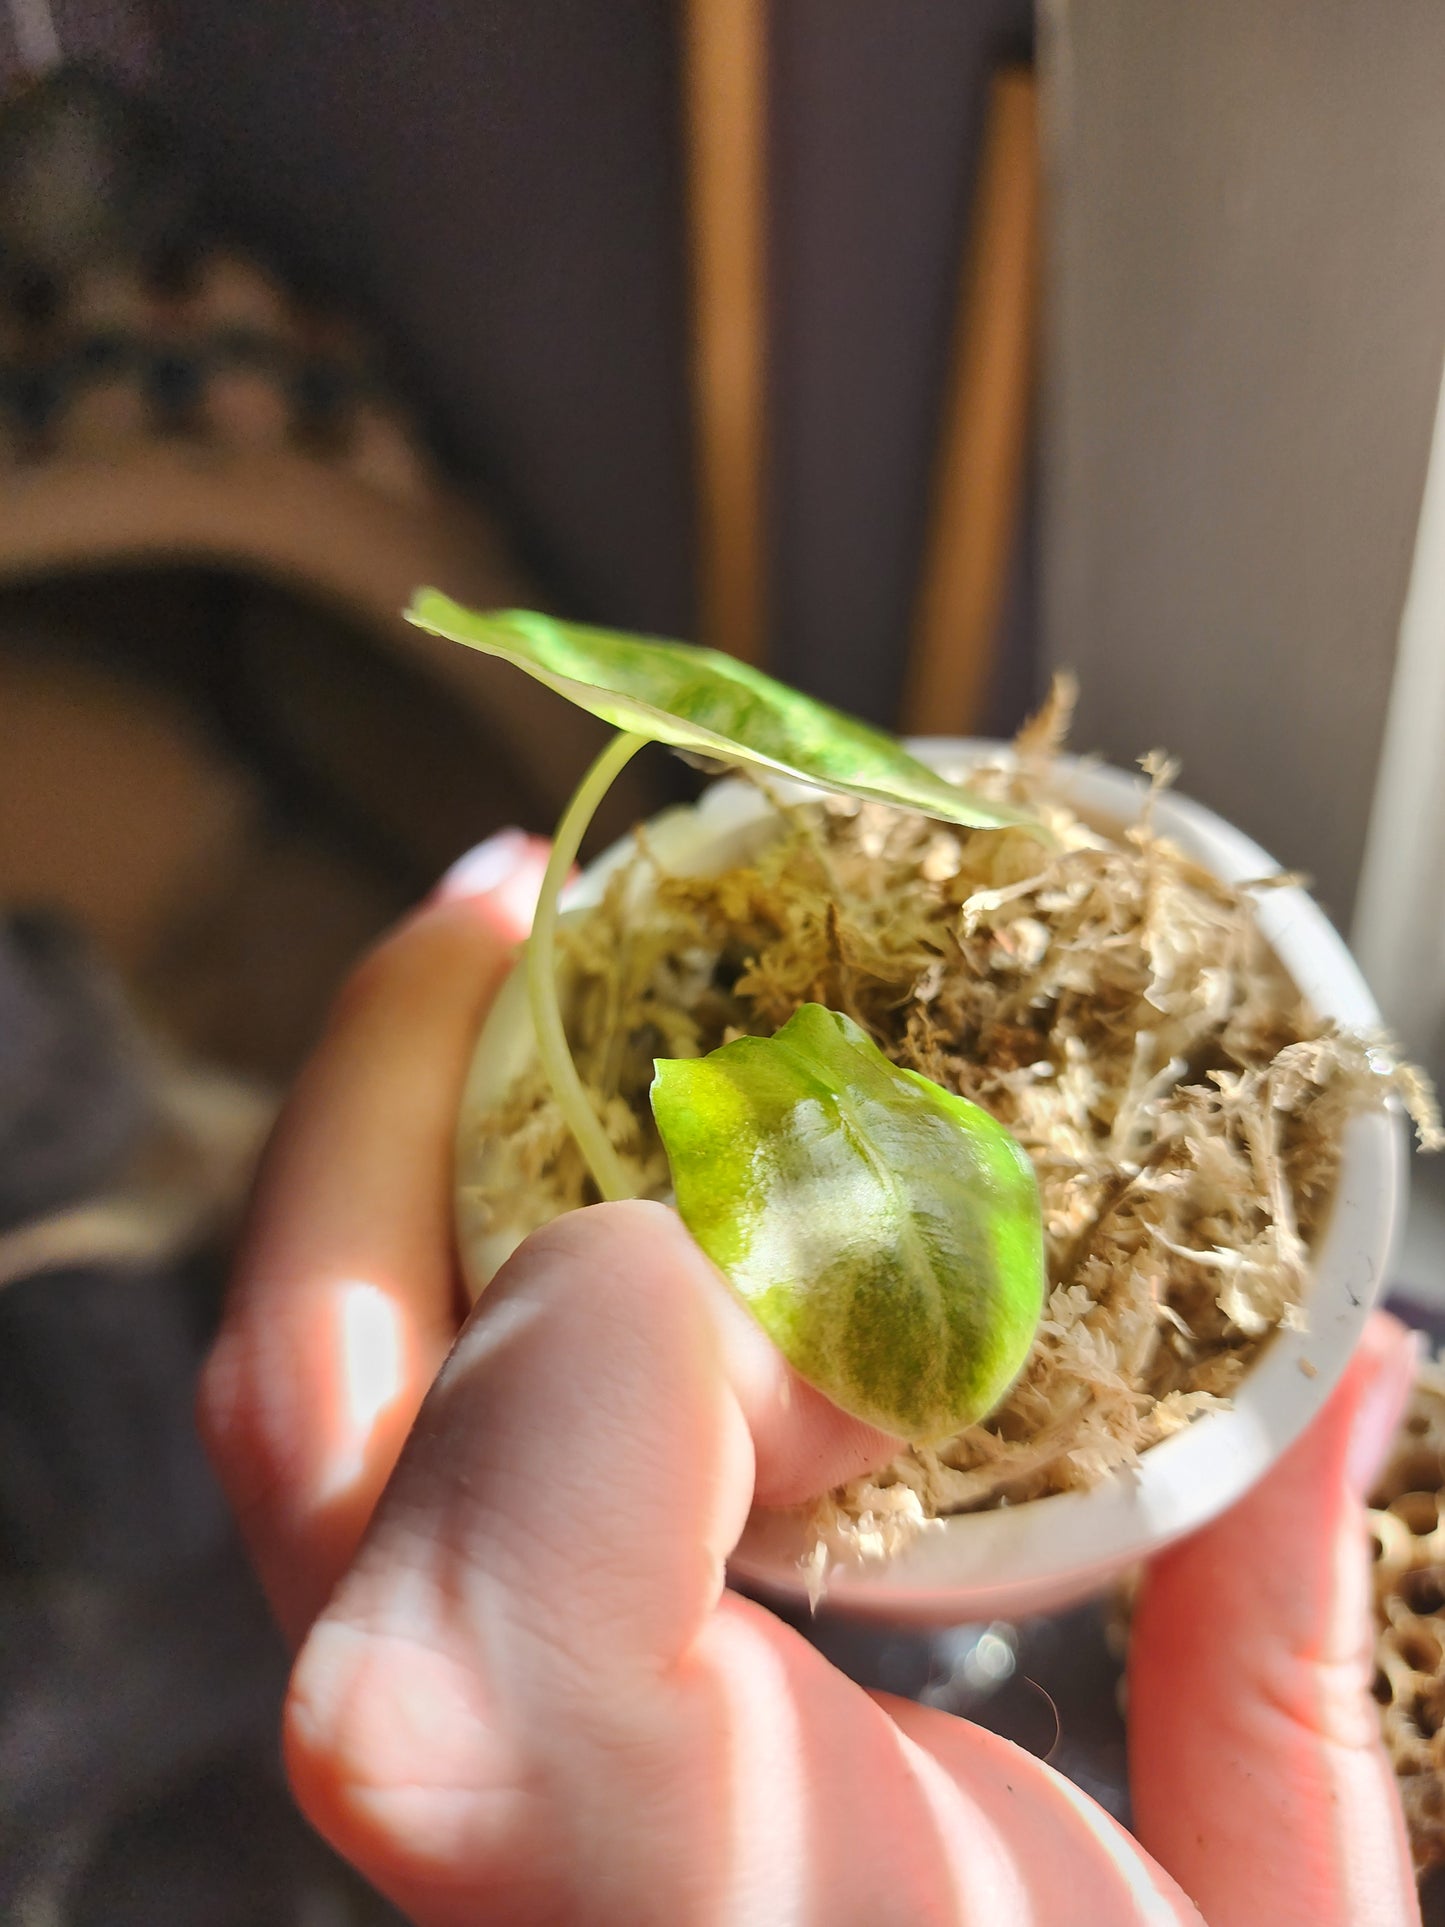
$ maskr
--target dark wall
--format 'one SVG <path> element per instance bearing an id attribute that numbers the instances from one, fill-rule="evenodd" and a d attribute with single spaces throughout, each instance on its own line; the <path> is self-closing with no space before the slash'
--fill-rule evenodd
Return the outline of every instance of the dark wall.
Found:
<path id="1" fill-rule="evenodd" d="M 692 630 L 691 469 L 676 8 L 665 0 L 439 0 L 407 9 L 370 0 L 146 0 L 142 23 L 148 79 L 255 235 L 342 300 L 365 300 L 458 468 L 488 489 L 562 606 L 595 619 L 683 634 Z M 1029 0 L 784 0 L 773 9 L 773 472 L 775 662 L 822 694 L 887 719 L 893 709 L 917 556 L 933 429 L 988 58 L 1028 43 Z"/>
<path id="2" fill-rule="evenodd" d="M 892 721 L 919 558 L 933 447 L 989 66 L 996 57 L 1028 47 L 1028 0 L 783 0 L 774 6 L 773 483 L 776 648 L 802 680 L 832 700 Z M 1011 625 L 1020 645 L 1021 605 Z"/>
<path id="3" fill-rule="evenodd" d="M 447 0 L 406 8 L 365 0 L 230 5 L 230 0 L 151 0 L 156 85 L 179 125 L 254 235 L 279 251 L 288 269 L 344 300 L 360 297 L 380 321 L 404 378 L 427 406 L 441 447 L 493 493 L 563 602 L 581 612 L 670 631 L 691 626 L 682 205 L 677 161 L 675 50 L 666 0 L 532 0 L 511 6 Z"/>

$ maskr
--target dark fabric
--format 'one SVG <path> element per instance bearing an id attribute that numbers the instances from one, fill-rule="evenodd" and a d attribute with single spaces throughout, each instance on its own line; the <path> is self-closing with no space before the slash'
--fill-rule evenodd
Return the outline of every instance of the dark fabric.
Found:
<path id="1" fill-rule="evenodd" d="M 147 1102 L 127 1023 L 122 1017 L 114 989 L 98 969 L 82 941 L 58 919 L 38 911 L 0 916 L 0 1231 L 78 1199 L 103 1184 L 124 1160 L 146 1118 Z"/>
<path id="2" fill-rule="evenodd" d="M 0 1920 L 52 1919 L 69 1927 L 275 1927 L 312 1918 L 370 1927 L 396 1919 L 303 1827 L 282 1786 L 275 1742 L 288 1665 L 197 1439 L 193 1419 L 196 1373 L 218 1316 L 225 1255 L 204 1250 L 163 1268 L 104 1267 L 40 1274 L 0 1289 Z M 134 1021 L 83 944 L 58 921 L 36 914 L 0 918 L 0 1224 L 12 1224 L 91 1195 L 137 1147 L 147 1127 L 146 1085 L 134 1042 Z"/>

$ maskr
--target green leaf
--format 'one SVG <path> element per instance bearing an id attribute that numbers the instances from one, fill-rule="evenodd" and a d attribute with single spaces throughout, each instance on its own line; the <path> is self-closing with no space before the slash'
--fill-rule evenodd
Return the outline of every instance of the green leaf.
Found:
<path id="1" fill-rule="evenodd" d="M 1024 1364 L 1042 1309 L 1045 1281 L 1042 1223 L 1035 1175 L 1025 1151 L 989 1113 L 888 1060 L 854 1022 L 817 1004 L 805 1004 L 771 1039 L 740 1038 L 697 1060 L 658 1060 L 651 1104 L 671 1166 L 679 1214 L 799 1373 L 849 1412 L 915 1444 L 949 1436 L 993 1410 Z"/>
<path id="2" fill-rule="evenodd" d="M 715 651 L 676 642 L 656 641 L 561 621 L 529 611 L 472 613 L 435 590 L 422 590 L 406 615 L 418 627 L 508 661 L 619 729 L 733 764 L 750 764 L 858 798 L 901 807 L 964 826 L 1000 826 L 1028 819 L 953 785 L 907 753 L 893 738 L 783 685 L 756 669 Z"/>

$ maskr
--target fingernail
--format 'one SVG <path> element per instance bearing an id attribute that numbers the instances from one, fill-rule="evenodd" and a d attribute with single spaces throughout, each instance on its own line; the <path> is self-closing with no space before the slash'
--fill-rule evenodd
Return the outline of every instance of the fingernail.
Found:
<path id="1" fill-rule="evenodd" d="M 1351 1420 L 1346 1466 L 1350 1486 L 1362 1496 L 1366 1495 L 1378 1476 L 1390 1452 L 1414 1383 L 1420 1350 L 1420 1335 L 1412 1330 L 1394 1339 L 1376 1363 Z"/>
<path id="2" fill-rule="evenodd" d="M 520 828 L 510 827 L 498 832 L 464 853 L 444 874 L 437 887 L 437 895 L 446 898 L 483 895 L 497 888 L 515 874 L 527 857 L 531 840 Z"/>

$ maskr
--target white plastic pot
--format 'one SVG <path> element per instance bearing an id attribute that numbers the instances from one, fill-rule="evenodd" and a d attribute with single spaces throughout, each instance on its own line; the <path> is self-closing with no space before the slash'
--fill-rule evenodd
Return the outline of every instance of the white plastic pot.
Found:
<path id="1" fill-rule="evenodd" d="M 1227 1411 L 1207 1414 L 1143 1454 L 1137 1470 L 1113 1475 L 1091 1489 L 946 1519 L 889 1561 L 838 1567 L 829 1575 L 828 1604 L 915 1623 L 945 1624 L 1058 1609 L 1095 1593 L 1133 1564 L 1206 1523 L 1241 1497 L 1304 1429 L 1342 1375 L 1389 1265 L 1405 1202 L 1405 1139 L 1399 1115 L 1383 1110 L 1358 1114 L 1346 1128 L 1337 1195 L 1316 1255 L 1304 1308 L 1306 1331 L 1280 1331 L 1267 1342 Z M 1355 1032 L 1371 1032 L 1382 1022 L 1369 990 L 1339 936 L 1305 891 L 1289 887 L 1260 895 L 1260 926 L 1314 1011 Z M 668 812 L 649 826 L 649 844 L 661 863 L 675 873 L 710 874 L 744 860 L 766 841 L 776 820 L 752 785 L 727 779 L 711 787 L 697 806 Z M 480 1033 L 464 1100 L 463 1117 L 494 1107 L 536 1050 L 520 970 L 514 971 Z M 1205 868 L 1231 883 L 1272 873 L 1279 867 L 1253 842 L 1208 810 L 1171 792 L 1156 800 L 1156 825 Z M 731 1562 L 735 1578 L 774 1595 L 802 1598 L 802 1529 L 795 1515 L 758 1511 Z M 488 1155 L 474 1132 L 462 1132 L 458 1174 L 458 1228 L 462 1256 L 473 1290 L 480 1290 L 520 1237 L 488 1231 L 472 1199 Z M 1122 825 L 1136 818 L 1144 792 L 1142 778 L 1067 759 L 1059 767 L 1059 789 L 1078 812 L 1096 823 Z M 1004 754 L 1000 746 L 938 739 L 911 745 L 931 765 L 956 775 L 972 761 Z M 594 905 L 608 876 L 632 854 L 627 840 L 594 863 L 569 894 L 569 912 Z"/>

